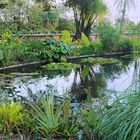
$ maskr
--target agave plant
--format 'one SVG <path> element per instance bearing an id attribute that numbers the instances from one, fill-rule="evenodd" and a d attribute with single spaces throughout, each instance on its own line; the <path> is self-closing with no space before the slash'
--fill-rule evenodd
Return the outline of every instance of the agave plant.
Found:
<path id="1" fill-rule="evenodd" d="M 47 99 L 43 97 L 41 100 L 41 101 L 40 105 L 34 104 L 30 104 L 33 110 L 34 110 L 33 117 L 35 121 L 35 127 L 37 131 L 41 134 L 42 134 L 43 137 L 50 139 L 56 134 L 58 133 L 59 120 L 61 113 L 61 107 L 57 106 L 56 108 L 54 105 L 54 101 L 53 96 L 47 96 Z"/>

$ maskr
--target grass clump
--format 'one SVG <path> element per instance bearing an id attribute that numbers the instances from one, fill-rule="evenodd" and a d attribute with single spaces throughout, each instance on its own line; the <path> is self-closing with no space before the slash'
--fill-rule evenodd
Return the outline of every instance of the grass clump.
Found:
<path id="1" fill-rule="evenodd" d="M 140 94 L 138 93 L 133 93 L 125 95 L 124 95 L 120 98 L 119 98 L 114 102 L 112 107 L 103 114 L 103 117 L 101 123 L 101 129 L 104 139 L 105 140 L 140 140 L 140 118 Z"/>

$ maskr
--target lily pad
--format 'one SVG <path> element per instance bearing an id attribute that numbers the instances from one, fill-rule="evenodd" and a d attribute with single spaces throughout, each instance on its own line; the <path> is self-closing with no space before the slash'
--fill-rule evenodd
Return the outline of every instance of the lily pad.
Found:
<path id="1" fill-rule="evenodd" d="M 52 63 L 48 64 L 40 67 L 47 69 L 48 70 L 68 70 L 75 69 L 80 67 L 80 65 L 71 63 Z"/>
<path id="2" fill-rule="evenodd" d="M 112 58 L 92 58 L 91 57 L 83 59 L 79 62 L 83 63 L 88 64 L 86 63 L 91 64 L 111 64 L 119 62 L 119 60 Z"/>

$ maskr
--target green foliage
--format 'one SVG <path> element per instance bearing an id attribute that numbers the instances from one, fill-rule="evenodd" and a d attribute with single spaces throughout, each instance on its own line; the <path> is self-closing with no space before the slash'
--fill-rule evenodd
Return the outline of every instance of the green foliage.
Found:
<path id="1" fill-rule="evenodd" d="M 62 42 L 68 44 L 72 43 L 72 38 L 70 32 L 66 30 L 63 30 L 61 33 L 61 37 L 60 38 Z"/>
<path id="2" fill-rule="evenodd" d="M 28 39 L 24 41 L 23 39 L 22 44 L 20 50 L 21 48 L 20 52 L 21 50 L 21 57 L 22 61 L 33 61 L 40 60 L 47 57 L 44 53 L 45 49 L 42 42 L 39 40 L 32 39 Z M 48 54 L 49 56 L 49 53 Z"/>
<path id="3" fill-rule="evenodd" d="M 48 49 L 51 53 L 52 55 L 48 57 L 53 59 L 53 61 L 60 61 L 58 62 L 63 61 L 65 62 L 66 60 L 66 56 L 68 56 L 69 55 L 71 50 L 70 51 L 70 46 L 66 44 L 62 43 L 64 42 L 58 41 L 58 42 L 53 39 L 46 39 L 43 43 L 44 46 L 46 50 Z M 48 52 L 46 52 L 45 55 L 48 55 Z"/>
<path id="4" fill-rule="evenodd" d="M 51 63 L 40 67 L 47 69 L 48 70 L 68 70 L 75 69 L 80 67 L 80 65 L 71 63 L 64 63 L 60 62 L 62 63 Z"/>
<path id="5" fill-rule="evenodd" d="M 56 108 L 54 105 L 54 101 L 53 96 L 48 96 L 47 99 L 43 98 L 41 99 L 40 104 L 41 105 L 31 104 L 30 104 L 32 108 L 34 111 L 34 113 L 32 115 L 35 120 L 35 128 L 39 133 L 43 135 L 43 137 L 51 139 L 51 138 L 53 135 L 53 134 L 57 133 L 59 124 L 60 124 L 59 120 L 61 113 L 61 107 L 57 106 Z"/>
<path id="6" fill-rule="evenodd" d="M 100 40 L 94 40 L 90 42 L 90 46 L 94 51 L 96 54 L 102 54 L 103 52 L 103 46 Z"/>
<path id="7" fill-rule="evenodd" d="M 118 98 L 111 106 L 103 115 L 101 126 L 100 128 L 104 137 L 104 140 L 114 139 L 117 140 L 139 140 L 140 138 L 140 134 L 139 136 L 140 131 L 139 126 L 140 128 L 140 122 L 139 118 L 140 114 L 140 109 L 139 105 L 140 95 L 139 93 L 126 93 L 121 96 L 123 97 Z"/>
<path id="8" fill-rule="evenodd" d="M 15 37 L 11 36 L 11 34 L 7 32 L 2 35 L 2 39 L 0 43 L 0 52 L 1 50 L 0 60 L 3 64 L 5 66 L 11 64 L 12 64 L 17 60 L 15 59 L 20 57 L 20 50 L 19 52 L 20 48 L 19 50 L 20 43 L 20 39 L 18 37 L 14 36 Z"/>
<path id="9" fill-rule="evenodd" d="M 11 132 L 16 133 L 20 133 L 21 130 L 20 130 L 23 125 L 25 125 L 27 120 L 28 116 L 26 113 L 25 111 L 24 113 L 23 105 L 22 107 L 21 103 L 14 103 L 13 101 L 10 103 L 2 103 L 0 106 L 0 116 L 1 128 L 0 132 L 4 133 L 2 134 L 7 134 Z"/>
<path id="10" fill-rule="evenodd" d="M 82 58 L 81 63 L 88 64 L 111 64 L 116 63 L 119 61 L 117 59 L 111 58 L 89 58 L 91 57 L 83 59 Z"/>
<path id="11" fill-rule="evenodd" d="M 82 40 L 85 47 L 89 47 L 90 46 L 90 42 L 86 35 L 83 33 L 82 32 L 81 40 Z"/>
<path id="12" fill-rule="evenodd" d="M 94 54 L 94 49 L 90 47 L 74 47 L 72 50 L 72 55 L 77 55 L 75 56 L 82 55 Z"/>
<path id="13" fill-rule="evenodd" d="M 140 49 L 140 38 L 137 36 L 138 37 L 129 39 L 129 42 L 132 46 L 134 50 L 134 52 L 139 51 Z"/>
<path id="14" fill-rule="evenodd" d="M 110 23 L 106 22 L 107 23 L 101 23 L 98 28 L 98 31 L 97 31 L 99 35 L 101 42 L 103 46 L 103 50 L 107 52 L 116 51 L 120 48 L 119 47 L 118 45 L 120 40 L 121 35 L 120 37 L 120 31 L 114 27 L 113 26 L 112 27 Z"/>
<path id="15" fill-rule="evenodd" d="M 95 112 L 96 109 L 93 107 L 88 110 L 86 109 L 82 109 L 81 112 L 81 116 L 80 120 L 81 118 L 80 123 L 82 124 L 80 124 L 83 131 L 83 135 L 84 139 L 92 140 L 96 139 L 94 140 L 98 140 L 101 139 L 101 136 L 99 132 L 98 127 L 100 125 L 100 121 L 99 117 Z"/>
<path id="16" fill-rule="evenodd" d="M 46 11 L 42 13 L 41 18 L 41 22 L 46 29 L 48 29 L 48 31 L 52 30 L 50 31 L 55 30 L 56 24 L 58 20 L 58 17 L 56 13 L 51 11 Z"/>
<path id="17" fill-rule="evenodd" d="M 81 74 L 83 79 L 84 79 L 88 76 L 90 69 L 90 67 L 88 65 L 84 67 Z"/>
<path id="18" fill-rule="evenodd" d="M 120 51 L 125 52 L 132 52 L 133 50 L 134 45 L 135 47 L 134 42 L 133 44 L 131 40 L 126 38 L 122 38 L 119 43 L 120 45 L 119 44 L 120 48 Z"/>
<path id="19" fill-rule="evenodd" d="M 76 30 L 75 24 L 73 20 L 69 20 L 64 18 L 60 18 L 56 29 L 61 32 L 61 31 L 66 30 L 72 33 L 74 33 Z"/>
<path id="20" fill-rule="evenodd" d="M 86 1 L 80 0 L 77 1 L 73 0 L 66 0 L 66 5 L 73 9 L 74 13 L 74 16 L 76 28 L 76 33 L 74 37 L 75 41 L 77 39 L 81 39 L 81 32 L 83 32 L 87 36 L 89 37 L 91 30 L 91 28 L 93 24 L 94 23 L 96 18 L 100 15 L 106 12 L 107 9 L 105 4 L 104 4 L 102 0 L 94 0 L 96 1 L 90 0 L 84 0 Z"/>
<path id="21" fill-rule="evenodd" d="M 60 41 L 56 41 L 53 39 L 49 38 L 43 41 L 42 41 L 35 39 L 27 39 L 23 40 L 20 38 L 11 36 L 7 38 L 2 40 L 2 42 L 0 42 L 0 62 L 3 63 L 4 66 L 22 62 L 29 62 L 39 60 L 45 60 L 57 62 L 66 62 L 67 60 L 66 56 L 67 57 L 70 54 L 71 50 L 69 45 L 65 44 L 64 43 Z"/>
<path id="22" fill-rule="evenodd" d="M 60 119 L 61 123 L 59 127 L 59 131 L 63 133 L 63 135 L 67 137 L 68 138 L 73 138 L 77 137 L 77 133 L 79 130 L 79 126 L 77 120 L 78 122 L 78 114 L 76 114 L 76 112 L 72 110 L 70 105 L 70 101 L 71 100 L 68 99 L 64 100 L 62 107 L 62 112 L 63 112 L 61 117 Z"/>

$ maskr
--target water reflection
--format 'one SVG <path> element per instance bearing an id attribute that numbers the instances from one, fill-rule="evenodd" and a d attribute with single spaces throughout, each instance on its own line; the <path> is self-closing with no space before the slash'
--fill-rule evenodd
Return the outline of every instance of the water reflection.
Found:
<path id="1" fill-rule="evenodd" d="M 87 97 L 87 95 L 89 95 L 95 98 L 96 97 L 98 96 L 98 92 L 99 93 L 105 89 L 106 89 L 106 80 L 104 76 L 101 72 L 101 67 L 99 65 L 93 66 L 85 65 L 81 65 L 81 68 L 76 70 L 75 73 L 73 84 L 71 90 L 72 96 L 75 96 L 77 101 L 85 100 Z M 84 70 L 86 74 L 87 72 L 87 74 L 83 76 L 83 72 Z M 76 82 L 79 81 L 81 82 Z"/>
<path id="2" fill-rule="evenodd" d="M 96 98 L 97 97 L 103 96 L 105 95 L 107 91 L 114 91 L 116 92 L 121 90 L 122 91 L 127 89 L 133 82 L 132 82 L 135 75 L 138 75 L 139 71 L 137 70 L 139 67 L 139 63 L 134 63 L 133 59 L 130 57 L 128 58 L 122 57 L 119 58 L 120 62 L 118 63 L 110 64 L 98 65 L 100 64 L 92 65 L 83 65 L 82 63 L 81 67 L 75 70 L 67 71 L 47 71 L 39 67 L 36 67 L 31 69 L 29 68 L 22 70 L 22 72 L 37 72 L 40 74 L 37 76 L 21 76 L 15 77 L 12 79 L 10 79 L 11 83 L 8 89 L 14 88 L 15 93 L 14 97 L 16 95 L 25 97 L 29 99 L 30 99 L 32 95 L 37 96 L 41 96 L 50 92 L 52 93 L 56 92 L 58 96 L 68 96 L 70 92 L 70 94 L 74 99 L 78 101 L 82 101 L 86 99 L 88 94 L 92 97 Z M 2 94 L 4 90 L 9 93 L 12 91 L 8 92 L 7 87 L 9 86 L 5 86 L 2 88 L 1 86 Z M 108 92 L 111 93 L 113 92 Z"/>

